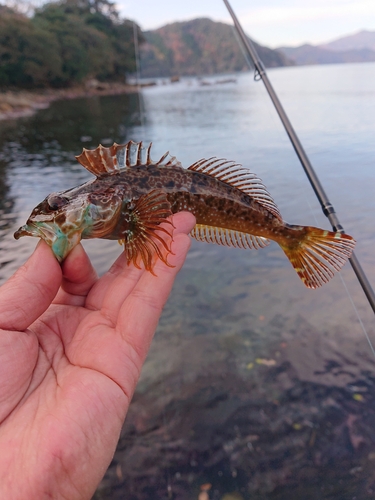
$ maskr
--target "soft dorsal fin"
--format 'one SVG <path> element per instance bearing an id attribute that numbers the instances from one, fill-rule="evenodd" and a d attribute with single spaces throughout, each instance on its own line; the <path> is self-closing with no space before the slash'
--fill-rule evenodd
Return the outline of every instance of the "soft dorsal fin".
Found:
<path id="1" fill-rule="evenodd" d="M 188 169 L 209 175 L 219 180 L 240 190 L 253 198 L 258 203 L 269 211 L 280 220 L 283 220 L 277 206 L 260 179 L 253 173 L 232 161 L 213 157 L 208 159 L 202 159 L 191 165 Z"/>
<path id="2" fill-rule="evenodd" d="M 82 154 L 76 157 L 79 163 L 92 173 L 97 176 L 107 173 L 115 173 L 124 168 L 128 168 L 138 166 L 146 166 L 153 165 L 162 167 L 163 166 L 171 167 L 172 166 L 181 167 L 181 163 L 173 156 L 170 156 L 168 151 L 156 162 L 151 159 L 151 152 L 152 142 L 145 149 L 142 142 L 137 143 L 130 141 L 122 145 L 115 143 L 110 147 L 106 147 L 99 145 L 95 150 L 89 150 L 84 148 Z"/>

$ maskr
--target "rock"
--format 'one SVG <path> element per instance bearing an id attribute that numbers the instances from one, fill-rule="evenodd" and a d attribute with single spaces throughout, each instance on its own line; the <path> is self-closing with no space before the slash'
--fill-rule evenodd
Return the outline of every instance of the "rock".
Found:
<path id="1" fill-rule="evenodd" d="M 221 497 L 221 500 L 243 500 L 243 496 L 239 493 L 238 492 L 234 492 L 232 493 L 228 493 Z"/>
<path id="2" fill-rule="evenodd" d="M 318 476 L 320 486 L 328 491 L 334 486 L 339 499 L 347 489 L 356 488 L 357 498 L 371 483 L 373 464 L 372 454 L 375 437 L 375 386 L 361 370 L 373 368 L 374 362 L 365 358 L 343 334 L 336 346 L 332 338 L 324 337 L 310 325 L 298 318 L 292 326 L 293 340 L 287 333 L 285 320 L 279 316 L 269 328 L 270 344 L 268 353 L 254 343 L 245 342 L 243 337 L 232 333 L 224 318 L 220 328 L 209 329 L 210 317 L 204 327 L 205 335 L 200 334 L 201 325 L 196 324 L 197 335 L 176 337 L 177 328 L 171 315 L 163 330 L 170 328 L 170 332 L 154 344 L 130 409 L 113 462 L 98 490 L 98 495 L 106 493 L 111 500 L 122 499 L 125 491 L 129 500 L 152 500 L 166 497 L 166 492 L 171 491 L 171 498 L 186 500 L 199 497 L 201 484 L 209 482 L 213 488 L 208 492 L 209 498 L 235 500 L 285 490 L 285 500 L 303 482 L 304 489 L 292 496 L 293 500 L 319 497 L 318 491 L 309 496 L 306 492 L 315 485 Z M 350 352 L 351 365 L 339 369 L 337 359 L 343 359 Z M 366 412 L 363 402 L 352 397 L 360 392 L 366 402 Z M 330 384 L 323 384 L 323 372 L 328 375 Z M 276 361 L 272 363 L 256 363 L 256 359 Z M 121 464 L 122 478 L 115 471 Z M 247 368 L 249 361 L 254 362 L 251 371 Z M 336 361 L 331 366 L 325 356 Z M 247 336 L 256 338 L 254 331 Z M 352 385 L 348 386 L 348 372 Z"/>

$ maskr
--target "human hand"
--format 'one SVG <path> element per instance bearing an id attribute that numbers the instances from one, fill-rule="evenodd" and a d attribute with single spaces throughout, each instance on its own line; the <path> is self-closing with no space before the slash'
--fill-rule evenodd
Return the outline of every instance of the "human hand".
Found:
<path id="1" fill-rule="evenodd" d="M 157 276 L 126 264 L 124 255 L 120 256 L 108 272 L 99 279 L 81 245 L 76 246 L 64 262 L 61 268 L 47 245 L 42 240 L 30 258 L 0 290 L 0 393 L 0 497 L 8 500 L 23 499 L 90 499 L 112 459 L 129 405 L 163 307 L 171 290 L 174 280 L 184 261 L 190 244 L 187 234 L 194 225 L 193 215 L 181 212 L 172 218 L 176 227 L 169 262 L 176 267 L 170 268 L 158 260 L 154 269 Z"/>

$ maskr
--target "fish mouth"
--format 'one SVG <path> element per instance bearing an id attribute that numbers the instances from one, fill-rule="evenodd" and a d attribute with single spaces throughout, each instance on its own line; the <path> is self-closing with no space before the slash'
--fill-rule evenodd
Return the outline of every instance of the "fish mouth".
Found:
<path id="1" fill-rule="evenodd" d="M 14 234 L 14 238 L 17 240 L 23 236 L 39 236 L 36 234 L 36 230 L 29 225 L 27 224 L 19 228 Z"/>
<path id="2" fill-rule="evenodd" d="M 56 234 L 53 227 L 46 223 L 40 222 L 36 222 L 38 223 L 28 221 L 25 225 L 21 226 L 14 234 L 14 238 L 17 240 L 23 236 L 32 236 L 39 237 L 46 241 L 50 245 L 56 238 Z"/>
<path id="3" fill-rule="evenodd" d="M 51 248 L 53 253 L 58 261 L 62 262 L 74 246 L 78 244 L 81 238 L 81 231 L 73 231 L 66 235 L 55 222 L 33 221 L 28 220 L 26 224 L 18 229 L 14 234 L 15 239 L 18 239 L 23 236 L 34 236 L 43 239 Z"/>

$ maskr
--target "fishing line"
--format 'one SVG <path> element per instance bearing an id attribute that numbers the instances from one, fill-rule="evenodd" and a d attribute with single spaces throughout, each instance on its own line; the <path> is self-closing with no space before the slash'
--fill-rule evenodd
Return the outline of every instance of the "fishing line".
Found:
<path id="1" fill-rule="evenodd" d="M 357 318 L 364 335 L 370 347 L 372 353 L 375 358 L 375 349 L 368 332 L 362 320 L 358 309 L 349 290 L 345 280 L 342 274 L 343 273 L 339 273 L 340 278 L 350 302 L 352 306 Z M 311 214 L 315 222 L 315 225 L 318 226 L 321 224 L 317 219 L 316 213 L 310 202 L 309 198 L 310 190 L 304 189 L 300 197 L 308 207 Z M 274 113 L 268 113 L 269 117 L 274 124 L 278 124 L 276 119 Z M 283 138 L 284 136 L 281 131 L 280 127 L 276 127 L 277 133 L 279 137 Z M 269 108 L 267 106 L 267 112 L 269 112 Z"/>
<path id="2" fill-rule="evenodd" d="M 141 128 L 142 136 L 144 132 L 144 109 L 141 89 L 140 76 L 140 56 L 139 52 L 138 33 L 138 28 L 137 24 L 133 20 L 133 27 L 134 49 L 135 54 L 136 72 L 136 82 L 138 101 L 138 108 L 140 120 Z"/>
<path id="3" fill-rule="evenodd" d="M 368 333 L 361 319 L 357 308 L 348 289 L 345 281 L 341 273 L 339 273 L 343 285 L 346 291 L 350 301 L 356 314 L 358 320 L 372 352 L 375 358 L 375 350 Z"/>
<path id="4" fill-rule="evenodd" d="M 242 43 L 237 30 L 236 30 L 235 26 L 232 26 L 232 30 L 235 38 L 247 64 L 251 70 L 255 70 L 254 66 L 251 60 Z M 254 80 L 256 80 L 256 74 L 254 77 Z"/>
<path id="5" fill-rule="evenodd" d="M 134 48 L 135 53 L 136 69 L 136 81 L 138 100 L 138 109 L 140 118 L 141 136 L 141 140 L 145 133 L 145 111 L 143 99 L 142 94 L 142 87 L 140 81 L 141 77 L 140 64 L 140 57 L 138 39 L 137 25 L 134 21 L 133 24 Z M 166 471 L 166 480 L 167 484 L 166 488 L 167 492 L 167 499 L 169 500 L 173 498 L 173 490 L 171 478 L 171 471 L 169 466 L 167 462 Z M 167 428 L 167 422 L 166 413 L 163 408 L 162 413 L 162 424 L 166 430 Z M 166 389 L 164 389 L 164 393 L 166 394 Z M 165 387 L 165 383 L 163 380 L 163 384 Z"/>
<path id="6" fill-rule="evenodd" d="M 321 183 L 301 143 L 288 117 L 285 112 L 281 103 L 270 81 L 267 76 L 265 67 L 260 58 L 251 40 L 247 38 L 228 0 L 223 0 L 233 20 L 236 29 L 245 49 L 252 60 L 256 69 L 255 75 L 261 79 L 278 114 L 288 136 L 316 195 L 321 205 L 324 214 L 329 220 L 334 231 L 344 231 L 343 227 L 340 223 L 333 206 L 329 201 Z M 358 260 L 353 252 L 349 261 L 363 290 L 372 309 L 375 314 L 375 294 Z"/>
<path id="7" fill-rule="evenodd" d="M 360 316 L 360 314 L 347 285 L 342 273 L 339 273 L 340 278 L 350 302 L 355 313 L 361 328 L 366 339 L 370 347 L 372 353 L 375 358 L 375 349 L 368 332 Z M 316 212 L 312 206 L 309 199 L 310 190 L 304 189 L 302 194 L 300 192 L 300 197 L 308 207 L 311 214 L 315 222 L 316 227 L 320 225 L 316 215 Z M 270 113 L 269 115 L 274 124 L 278 123 L 275 117 L 274 113 Z M 277 127 L 277 132 L 279 137 L 284 137 L 279 127 Z"/>
<path id="8" fill-rule="evenodd" d="M 359 323 L 367 341 L 374 356 L 375 358 L 375 349 L 372 343 L 369 335 L 360 316 L 358 309 L 356 306 L 352 296 L 346 284 L 346 282 L 341 272 L 339 274 L 343 286 L 354 310 L 357 317 Z M 312 208 L 308 199 L 306 199 L 306 201 L 310 209 L 310 211 L 315 221 L 316 225 L 318 225 L 318 222 L 315 214 Z"/>

